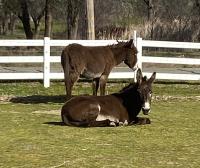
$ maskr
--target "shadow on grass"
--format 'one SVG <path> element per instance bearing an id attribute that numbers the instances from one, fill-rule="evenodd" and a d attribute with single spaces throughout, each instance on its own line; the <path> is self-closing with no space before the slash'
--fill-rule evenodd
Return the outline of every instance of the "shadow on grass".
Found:
<path id="1" fill-rule="evenodd" d="M 46 123 L 42 123 L 44 124 L 58 126 L 64 126 L 66 125 L 62 122 L 44 122 Z"/>
<path id="2" fill-rule="evenodd" d="M 31 104 L 36 104 L 43 103 L 47 104 L 50 103 L 64 103 L 66 100 L 66 96 L 64 95 L 53 96 L 37 95 L 32 95 L 32 96 L 16 97 L 10 99 L 10 102 L 15 103 Z"/>

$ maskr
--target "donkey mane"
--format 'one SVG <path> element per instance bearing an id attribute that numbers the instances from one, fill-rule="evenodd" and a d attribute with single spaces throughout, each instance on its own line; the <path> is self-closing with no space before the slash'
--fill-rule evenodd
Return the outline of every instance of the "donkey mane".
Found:
<path id="1" fill-rule="evenodd" d="M 121 89 L 118 93 L 111 94 L 114 96 L 115 96 L 122 101 L 122 103 L 129 113 L 131 119 L 132 121 L 134 117 L 136 116 L 134 115 L 137 115 L 141 109 L 142 103 L 142 101 L 140 97 L 139 93 L 137 89 L 138 89 L 139 85 L 138 83 L 130 83 L 130 84 Z M 132 111 L 138 111 L 136 112 L 137 114 L 133 114 Z"/>
<path id="2" fill-rule="evenodd" d="M 121 41 L 117 41 L 117 44 L 112 44 L 107 46 L 107 47 L 112 48 L 122 48 L 126 46 L 126 45 L 130 43 L 128 40 L 127 42 Z M 138 53 L 137 48 L 134 46 L 133 48 L 135 53 Z"/>
<path id="3" fill-rule="evenodd" d="M 119 91 L 119 93 L 122 93 L 128 91 L 137 85 L 137 83 L 130 83 L 130 84 L 126 86 Z"/>
<path id="4" fill-rule="evenodd" d="M 113 48 L 117 48 L 122 47 L 127 44 L 129 43 L 127 42 L 125 42 L 121 41 L 123 42 L 117 41 L 117 44 L 114 44 L 108 45 L 108 47 Z"/>
<path id="5" fill-rule="evenodd" d="M 131 42 L 127 41 L 128 42 L 121 41 L 117 41 L 117 44 L 108 45 L 108 47 L 113 48 L 121 48 L 125 47 L 126 49 L 126 45 L 127 45 Z M 135 53 L 139 53 L 138 52 L 136 47 L 131 48 L 133 49 Z"/>
<path id="6" fill-rule="evenodd" d="M 137 88 L 138 87 L 138 83 L 131 83 L 129 84 L 120 90 L 119 93 L 122 93 L 128 91 L 133 88 Z M 144 81 L 147 81 L 147 76 L 145 76 L 141 79 Z"/>

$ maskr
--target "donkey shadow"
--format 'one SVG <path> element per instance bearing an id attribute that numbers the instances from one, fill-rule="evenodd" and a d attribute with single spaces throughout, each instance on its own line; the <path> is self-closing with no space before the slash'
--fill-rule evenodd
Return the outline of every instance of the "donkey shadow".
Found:
<path id="1" fill-rule="evenodd" d="M 46 122 L 42 124 L 57 126 L 64 126 L 66 125 L 62 122 Z"/>
<path id="2" fill-rule="evenodd" d="M 29 104 L 33 104 L 46 103 L 44 104 L 53 103 L 64 103 L 66 100 L 66 96 L 64 95 L 49 96 L 43 95 L 31 95 L 31 96 L 15 97 L 11 98 L 10 101 L 10 102 L 15 103 Z"/>

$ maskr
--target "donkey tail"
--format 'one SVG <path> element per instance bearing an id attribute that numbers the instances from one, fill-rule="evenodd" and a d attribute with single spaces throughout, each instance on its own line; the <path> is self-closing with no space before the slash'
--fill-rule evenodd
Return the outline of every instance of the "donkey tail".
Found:
<path id="1" fill-rule="evenodd" d="M 62 120 L 64 123 L 65 124 L 68 126 L 84 127 L 88 127 L 89 125 L 89 123 L 85 121 L 70 121 L 67 117 L 66 115 L 62 115 Z"/>
<path id="2" fill-rule="evenodd" d="M 66 88 L 66 92 L 67 92 L 67 88 L 70 86 L 69 75 L 70 75 L 69 72 L 70 67 L 68 49 L 67 47 L 62 51 L 61 58 L 61 63 L 63 68 L 64 74 L 64 79 Z"/>
<path id="3" fill-rule="evenodd" d="M 65 50 L 62 51 L 61 58 L 61 63 L 64 71 L 65 79 L 67 78 L 65 77 L 69 77 L 69 70 L 70 66 L 69 61 L 69 55 L 67 53 L 69 52 L 64 51 L 69 49 L 66 48 Z"/>

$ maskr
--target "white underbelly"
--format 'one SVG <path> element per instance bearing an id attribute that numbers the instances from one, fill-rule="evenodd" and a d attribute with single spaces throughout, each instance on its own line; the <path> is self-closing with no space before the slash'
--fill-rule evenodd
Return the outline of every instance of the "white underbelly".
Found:
<path id="1" fill-rule="evenodd" d="M 96 121 L 100 121 L 107 120 L 107 119 L 114 122 L 119 122 L 119 119 L 115 117 L 112 116 L 99 114 L 96 119 Z"/>

